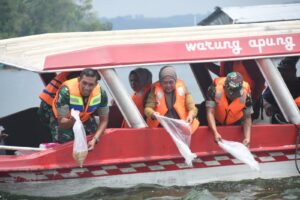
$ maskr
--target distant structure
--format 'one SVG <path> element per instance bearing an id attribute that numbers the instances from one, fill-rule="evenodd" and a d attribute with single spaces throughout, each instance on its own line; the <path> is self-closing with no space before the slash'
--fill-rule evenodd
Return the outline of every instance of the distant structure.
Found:
<path id="1" fill-rule="evenodd" d="M 292 4 L 283 4 L 261 5 L 250 6 L 238 7 L 226 7 L 222 8 L 220 7 L 216 7 L 215 11 L 207 17 L 198 23 L 198 25 L 210 25 L 233 24 L 244 24 L 258 22 L 270 22 L 288 20 L 300 20 L 300 3 L 294 3 Z"/>

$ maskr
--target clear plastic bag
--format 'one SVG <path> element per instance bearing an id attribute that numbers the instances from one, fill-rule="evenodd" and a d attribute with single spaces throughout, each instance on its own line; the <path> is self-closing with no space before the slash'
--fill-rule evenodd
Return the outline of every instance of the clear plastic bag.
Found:
<path id="1" fill-rule="evenodd" d="M 87 156 L 88 152 L 88 148 L 86 138 L 86 133 L 82 123 L 79 116 L 79 111 L 72 109 L 71 112 L 71 116 L 73 116 L 74 117 L 76 121 L 73 126 L 74 137 L 73 152 L 73 157 L 74 159 L 81 168 Z"/>
<path id="2" fill-rule="evenodd" d="M 251 153 L 247 147 L 243 144 L 238 142 L 232 141 L 230 141 L 222 139 L 219 143 L 218 141 L 219 146 L 225 151 L 229 153 L 241 161 L 249 166 L 250 166 L 251 169 L 259 171 L 260 170 L 258 162 L 256 161 Z"/>
<path id="3" fill-rule="evenodd" d="M 178 149 L 181 154 L 185 159 L 185 161 L 188 166 L 192 166 L 192 162 L 197 156 L 196 154 L 191 152 L 190 148 L 189 148 L 191 140 L 191 129 L 190 124 L 182 120 L 174 119 L 158 115 L 155 115 L 157 119 L 160 123 L 167 131 L 168 132 L 175 143 Z"/>

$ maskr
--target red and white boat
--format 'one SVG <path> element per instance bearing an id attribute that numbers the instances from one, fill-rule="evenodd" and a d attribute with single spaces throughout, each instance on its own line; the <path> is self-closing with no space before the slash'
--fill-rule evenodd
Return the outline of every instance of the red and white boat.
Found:
<path id="1" fill-rule="evenodd" d="M 45 84 L 52 79 L 56 72 L 81 70 L 87 67 L 97 69 L 118 105 L 110 108 L 110 122 L 109 126 L 94 150 L 90 152 L 82 168 L 78 167 L 72 156 L 73 142 L 62 144 L 50 149 L 26 155 L 0 155 L 0 191 L 36 196 L 61 196 L 77 194 L 96 187 L 130 187 L 140 184 L 156 184 L 166 186 L 186 186 L 215 181 L 230 181 L 259 178 L 273 178 L 299 176 L 295 164 L 300 156 L 296 157 L 296 141 L 300 120 L 299 111 L 271 58 L 300 55 L 300 21 L 290 21 L 241 25 L 224 25 L 216 26 L 100 32 L 78 33 L 56 33 L 0 40 L 0 62 L 9 65 L 39 73 Z M 204 97 L 206 89 L 213 79 L 204 63 L 251 59 L 256 61 L 262 74 L 272 90 L 284 115 L 291 124 L 253 124 L 251 131 L 251 151 L 260 165 L 260 172 L 253 171 L 247 166 L 223 151 L 213 140 L 213 137 L 207 126 L 200 126 L 192 136 L 190 149 L 199 156 L 193 163 L 193 167 L 188 167 L 168 133 L 163 128 L 147 128 L 146 124 L 120 81 L 115 69 L 121 67 L 143 66 L 151 69 L 152 65 L 186 63 L 181 67 L 191 67 L 195 79 Z M 38 108 L 30 108 L 0 119 L 0 124 L 9 136 L 5 145 L 35 147 L 51 138 L 48 130 L 41 126 L 35 113 Z M 241 126 L 218 127 L 224 139 L 241 141 L 243 137 Z M 132 128 L 119 128 L 124 118 Z M 204 116 L 205 111 L 200 110 Z"/>

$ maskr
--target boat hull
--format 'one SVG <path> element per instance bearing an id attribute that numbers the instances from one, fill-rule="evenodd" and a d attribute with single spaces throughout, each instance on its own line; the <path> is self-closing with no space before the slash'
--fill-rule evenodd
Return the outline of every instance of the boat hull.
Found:
<path id="1" fill-rule="evenodd" d="M 3 191 L 21 195 L 40 196 L 48 197 L 74 195 L 99 187 L 127 188 L 142 184 L 155 184 L 165 186 L 188 186 L 217 181 L 238 181 L 248 179 L 262 178 L 266 179 L 275 178 L 290 177 L 299 175 L 295 166 L 295 152 L 291 150 L 286 151 L 266 152 L 256 152 L 254 156 L 260 165 L 260 171 L 254 171 L 244 164 L 227 154 L 214 156 L 206 156 L 196 159 L 193 164 L 193 167 L 189 167 L 185 164 L 183 159 L 174 159 L 157 161 L 110 165 L 76 168 L 36 171 L 4 172 L 0 173 L 0 190 Z"/>

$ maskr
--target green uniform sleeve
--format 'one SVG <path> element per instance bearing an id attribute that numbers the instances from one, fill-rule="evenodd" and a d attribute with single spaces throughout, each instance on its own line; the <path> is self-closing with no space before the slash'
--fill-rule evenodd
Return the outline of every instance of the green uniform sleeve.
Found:
<path id="1" fill-rule="evenodd" d="M 101 102 L 99 106 L 98 111 L 99 116 L 107 116 L 109 114 L 108 99 L 107 94 L 105 90 L 101 88 Z"/>
<path id="2" fill-rule="evenodd" d="M 205 103 L 206 105 L 206 107 L 214 108 L 216 106 L 215 99 L 215 95 L 216 89 L 214 84 L 213 84 L 211 85 L 210 85 L 209 89 L 208 87 L 207 96 L 208 98 Z"/>
<path id="3" fill-rule="evenodd" d="M 108 99 L 106 91 L 103 89 L 101 89 L 101 100 L 100 107 L 104 107 L 108 106 Z"/>
<path id="4" fill-rule="evenodd" d="M 253 106 L 252 97 L 251 99 L 251 94 L 249 93 L 246 98 L 246 100 L 245 109 L 243 110 L 245 118 L 246 117 L 252 116 L 250 115 L 254 113 Z"/>
<path id="5" fill-rule="evenodd" d="M 58 113 L 59 116 L 65 116 L 69 113 L 70 109 L 69 104 L 70 99 L 69 90 L 67 87 L 63 86 L 59 89 L 58 98 L 55 106 L 56 106 Z"/>

